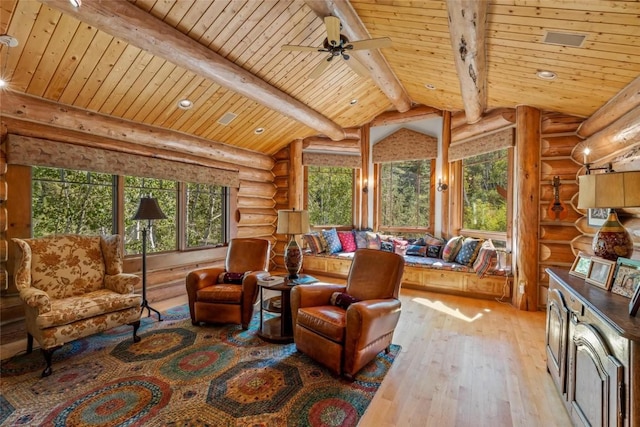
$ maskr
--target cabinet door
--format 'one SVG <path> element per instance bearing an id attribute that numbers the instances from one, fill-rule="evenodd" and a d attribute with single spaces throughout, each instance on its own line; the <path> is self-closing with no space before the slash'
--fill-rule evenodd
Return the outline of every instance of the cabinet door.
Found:
<path id="1" fill-rule="evenodd" d="M 566 397 L 566 377 L 567 355 L 567 343 L 568 331 L 569 311 L 563 297 L 562 293 L 557 289 L 550 289 L 548 293 L 546 331 L 546 344 L 547 368 L 557 388 L 562 395 Z"/>
<path id="2" fill-rule="evenodd" d="M 568 391 L 571 416 L 575 425 L 596 426 L 622 426 L 624 418 L 624 396 L 619 395 L 623 389 L 624 367 L 611 353 L 602 337 L 594 327 L 585 323 L 577 323 L 574 328 L 570 345 Z"/>

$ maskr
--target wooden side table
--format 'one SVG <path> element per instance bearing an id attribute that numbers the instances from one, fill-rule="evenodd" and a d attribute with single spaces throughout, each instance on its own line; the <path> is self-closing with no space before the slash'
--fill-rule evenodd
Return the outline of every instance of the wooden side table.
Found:
<path id="1" fill-rule="evenodd" d="M 284 283 L 273 286 L 262 285 L 258 284 L 260 291 L 260 320 L 259 329 L 257 335 L 267 341 L 277 343 L 289 343 L 293 342 L 293 332 L 290 299 L 290 294 L 293 286 L 288 284 L 289 280 L 286 277 Z M 264 289 L 268 290 L 279 291 L 280 295 L 269 298 L 265 300 L 263 294 Z M 280 314 L 269 319 L 265 319 L 264 312 Z"/>

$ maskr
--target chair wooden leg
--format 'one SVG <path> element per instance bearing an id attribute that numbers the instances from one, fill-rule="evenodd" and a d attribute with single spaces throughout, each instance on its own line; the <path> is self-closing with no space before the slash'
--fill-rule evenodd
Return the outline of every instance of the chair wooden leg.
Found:
<path id="1" fill-rule="evenodd" d="M 141 336 L 140 338 L 137 334 L 137 332 L 140 326 L 140 320 L 137 321 L 130 324 L 133 326 L 133 342 L 136 343 L 141 341 Z"/>
<path id="2" fill-rule="evenodd" d="M 29 354 L 33 351 L 33 337 L 32 335 L 28 333 L 27 336 L 27 348 L 26 353 Z"/>
<path id="3" fill-rule="evenodd" d="M 51 375 L 52 371 L 51 365 L 52 363 L 52 358 L 53 354 L 57 349 L 61 347 L 62 346 L 58 346 L 50 349 L 41 349 L 41 351 L 45 359 L 46 365 L 46 366 L 41 375 L 43 378 L 48 376 Z"/>

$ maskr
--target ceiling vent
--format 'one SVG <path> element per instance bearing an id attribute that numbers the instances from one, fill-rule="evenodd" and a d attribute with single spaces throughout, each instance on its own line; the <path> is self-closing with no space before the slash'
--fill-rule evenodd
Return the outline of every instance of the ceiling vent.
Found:
<path id="1" fill-rule="evenodd" d="M 545 43 L 550 44 L 567 46 L 576 47 L 582 47 L 587 36 L 586 34 L 565 33 L 561 32 L 553 31 L 545 31 L 545 35 L 543 41 Z"/>
<path id="2" fill-rule="evenodd" d="M 224 114 L 217 122 L 218 123 L 225 126 L 232 122 L 237 116 L 238 115 L 230 112 L 228 112 Z"/>

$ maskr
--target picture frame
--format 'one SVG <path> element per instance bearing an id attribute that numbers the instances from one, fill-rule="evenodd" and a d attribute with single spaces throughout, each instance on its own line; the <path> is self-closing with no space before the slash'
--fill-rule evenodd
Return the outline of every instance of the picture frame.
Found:
<path id="1" fill-rule="evenodd" d="M 614 293 L 630 298 L 634 296 L 639 286 L 640 288 L 640 261 L 620 257 L 617 261 L 615 276 L 611 290 Z"/>
<path id="2" fill-rule="evenodd" d="M 591 255 L 580 251 L 575 259 L 573 264 L 568 274 L 578 277 L 582 278 L 586 278 L 589 272 L 591 265 Z"/>
<path id="3" fill-rule="evenodd" d="M 585 279 L 586 282 L 608 291 L 611 287 L 612 281 L 616 267 L 616 262 L 599 257 L 593 256 L 591 259 L 591 264 L 586 278 Z"/>
<path id="4" fill-rule="evenodd" d="M 629 304 L 629 314 L 632 316 L 636 316 L 637 313 L 640 307 L 640 286 L 637 286 Z"/>
<path id="5" fill-rule="evenodd" d="M 588 225 L 591 227 L 598 228 L 602 226 L 606 221 L 608 217 L 609 213 L 609 208 L 589 208 L 588 211 Z"/>

